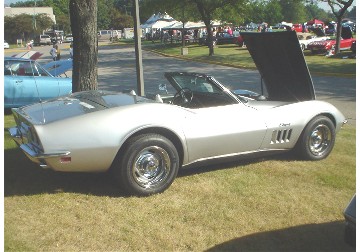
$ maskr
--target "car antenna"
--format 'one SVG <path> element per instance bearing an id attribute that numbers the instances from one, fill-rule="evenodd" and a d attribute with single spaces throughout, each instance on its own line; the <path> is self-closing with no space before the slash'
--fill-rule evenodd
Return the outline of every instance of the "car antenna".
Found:
<path id="1" fill-rule="evenodd" d="M 47 122 L 46 121 L 45 118 L 45 114 L 43 106 L 42 101 L 39 90 L 37 83 L 36 78 L 34 78 L 35 80 L 35 84 L 38 97 L 39 101 L 40 104 L 42 109 L 42 113 L 43 123 Z M 30 65 L 32 70 L 33 76 L 34 74 L 35 69 L 37 72 L 37 68 L 36 70 L 35 67 L 31 64 Z"/>

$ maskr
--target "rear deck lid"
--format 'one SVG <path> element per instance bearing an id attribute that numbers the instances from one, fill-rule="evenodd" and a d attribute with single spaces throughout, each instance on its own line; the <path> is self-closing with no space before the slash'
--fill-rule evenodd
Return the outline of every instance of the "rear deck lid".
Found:
<path id="1" fill-rule="evenodd" d="M 119 93 L 103 91 L 85 91 L 83 92 L 74 93 L 71 95 L 61 97 L 43 102 L 22 107 L 17 109 L 13 109 L 14 112 L 19 114 L 24 117 L 33 124 L 44 124 L 72 117 L 78 116 L 103 110 L 115 107 L 127 106 L 140 103 L 155 102 L 155 101 L 134 95 L 123 93 Z"/>

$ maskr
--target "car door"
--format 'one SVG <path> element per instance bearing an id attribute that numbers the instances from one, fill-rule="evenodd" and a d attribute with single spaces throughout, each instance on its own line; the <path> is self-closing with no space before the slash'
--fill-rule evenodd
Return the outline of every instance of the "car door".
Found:
<path id="1" fill-rule="evenodd" d="M 34 62 L 33 67 L 34 77 L 38 94 L 39 98 L 43 101 L 52 98 L 57 97 L 60 95 L 60 91 L 59 80 L 64 79 L 51 76 L 48 72 L 43 69 L 38 63 Z"/>
<path id="2" fill-rule="evenodd" d="M 8 60 L 4 60 L 4 106 L 5 108 L 9 108 L 13 107 L 13 103 L 15 88 L 15 78 L 13 78 L 14 72 L 12 68 L 12 65 L 11 61 Z"/>
<path id="3" fill-rule="evenodd" d="M 355 41 L 351 38 L 352 39 L 342 39 L 340 42 L 340 49 L 342 50 L 346 50 L 351 48 L 352 42 Z"/>
<path id="4" fill-rule="evenodd" d="M 266 131 L 266 125 L 264 120 L 258 113 L 258 111 L 241 103 L 230 105 L 196 109 L 190 109 L 193 113 L 187 116 L 184 127 L 184 132 L 187 138 L 188 153 L 189 157 L 189 162 L 214 157 L 235 155 L 240 153 L 257 151 L 260 147 L 264 138 Z"/>
<path id="5" fill-rule="evenodd" d="M 14 61 L 12 66 L 18 66 L 14 70 L 14 74 L 12 75 L 13 81 L 13 106 L 18 107 L 24 105 L 33 103 L 39 100 L 34 77 L 32 69 L 31 61 Z"/>

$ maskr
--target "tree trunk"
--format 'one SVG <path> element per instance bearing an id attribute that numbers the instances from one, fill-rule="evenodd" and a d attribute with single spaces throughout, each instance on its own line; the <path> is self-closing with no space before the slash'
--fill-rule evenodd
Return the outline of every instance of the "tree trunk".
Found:
<path id="1" fill-rule="evenodd" d="M 97 82 L 97 65 L 98 61 L 97 56 L 98 47 L 97 28 L 97 0 L 70 0 L 69 4 L 71 27 L 73 38 L 73 64 L 72 87 L 72 91 L 75 92 L 87 90 L 96 90 L 98 85 Z"/>
<path id="2" fill-rule="evenodd" d="M 198 1 L 194 0 L 196 4 L 198 10 L 206 27 L 207 31 L 207 41 L 209 49 L 209 56 L 213 56 L 214 54 L 213 38 L 213 34 L 211 22 L 212 18 L 211 17 L 211 13 L 210 11 L 206 11 L 205 6 L 205 5 L 202 1 Z"/>
<path id="3" fill-rule="evenodd" d="M 337 17 L 337 21 L 336 36 L 336 41 L 335 54 L 338 54 L 340 51 L 341 36 L 342 30 L 342 25 L 341 21 L 342 19 L 341 17 Z"/>
<path id="4" fill-rule="evenodd" d="M 214 54 L 214 42 L 213 44 L 214 39 L 212 26 L 209 21 L 209 24 L 206 24 L 207 31 L 208 35 L 207 37 L 209 50 L 209 56 L 213 56 Z"/>
<path id="5" fill-rule="evenodd" d="M 326 0 L 328 3 L 333 13 L 337 20 L 336 42 L 335 50 L 335 54 L 339 53 L 340 51 L 341 32 L 342 28 L 341 22 L 344 15 L 347 9 L 352 5 L 353 1 L 354 0 L 350 0 L 346 1 L 345 0 L 339 1 L 340 0 L 334 1 L 330 0 Z M 335 10 L 335 6 L 337 7 Z"/>

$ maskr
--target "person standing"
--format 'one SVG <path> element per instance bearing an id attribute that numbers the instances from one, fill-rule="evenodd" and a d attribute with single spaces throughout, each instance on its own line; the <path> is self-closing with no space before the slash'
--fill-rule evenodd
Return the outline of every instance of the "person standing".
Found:
<path id="1" fill-rule="evenodd" d="M 53 45 L 53 46 L 50 51 L 50 54 L 54 62 L 55 61 L 57 60 L 57 54 L 56 45 Z"/>

